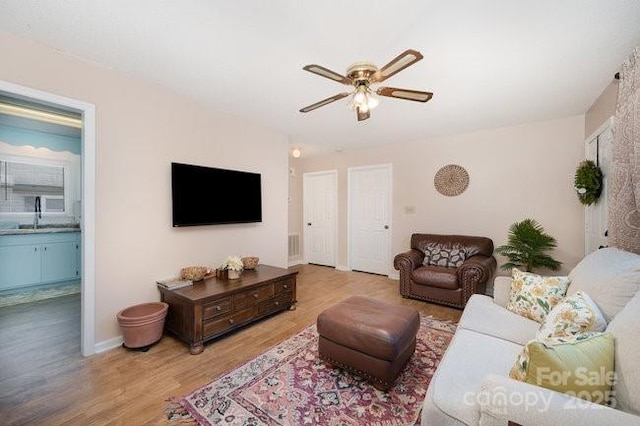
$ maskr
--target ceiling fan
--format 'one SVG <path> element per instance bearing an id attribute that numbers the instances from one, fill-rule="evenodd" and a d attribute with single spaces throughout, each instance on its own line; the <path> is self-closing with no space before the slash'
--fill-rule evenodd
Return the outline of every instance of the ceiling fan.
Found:
<path id="1" fill-rule="evenodd" d="M 300 109 L 300 112 L 306 113 L 351 95 L 350 107 L 356 111 L 358 122 L 370 118 L 370 110 L 380 103 L 373 93 L 372 85 L 380 83 L 422 59 L 423 55 L 418 51 L 409 49 L 399 55 L 379 70 L 374 64 L 366 62 L 357 63 L 348 68 L 345 76 L 318 65 L 312 64 L 306 66 L 302 69 L 349 86 L 353 86 L 354 90 L 350 92 L 343 92 Z M 414 90 L 389 87 L 380 87 L 375 90 L 376 95 L 420 102 L 428 102 L 432 97 L 434 93 Z"/>

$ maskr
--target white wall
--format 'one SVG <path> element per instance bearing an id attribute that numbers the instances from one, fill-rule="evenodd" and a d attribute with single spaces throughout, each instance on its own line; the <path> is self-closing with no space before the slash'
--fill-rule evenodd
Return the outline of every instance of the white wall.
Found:
<path id="1" fill-rule="evenodd" d="M 562 271 L 567 272 L 581 259 L 584 249 L 583 210 L 572 189 L 575 169 L 584 156 L 584 115 L 537 123 L 531 123 L 422 141 L 398 143 L 367 150 L 348 151 L 304 159 L 297 162 L 295 179 L 302 179 L 302 173 L 333 169 L 337 169 L 339 174 L 339 243 L 338 264 L 347 266 L 347 167 L 391 163 L 393 168 L 392 254 L 409 249 L 410 236 L 414 232 L 480 235 L 492 238 L 496 246 L 506 243 L 508 228 L 514 222 L 530 217 L 540 222 L 549 233 L 558 239 L 558 248 L 554 255 L 565 264 Z M 456 197 L 446 197 L 436 192 L 432 180 L 438 169 L 447 164 L 462 165 L 470 174 L 470 185 L 464 193 Z M 290 233 L 301 223 L 302 205 L 301 200 L 297 210 L 290 210 Z M 415 207 L 415 214 L 404 214 L 405 205 Z M 292 193 L 294 199 L 303 200 L 300 188 L 298 193 Z M 505 263 L 499 258 L 499 264 Z"/>
<path id="2" fill-rule="evenodd" d="M 287 267 L 287 138 L 272 130 L 255 126 L 164 89 L 132 78 L 122 73 L 96 65 L 0 31 L 0 79 L 93 104 L 96 108 L 96 337 L 98 343 L 120 335 L 115 316 L 118 310 L 133 304 L 160 299 L 154 280 L 177 275 L 181 267 L 191 265 L 217 266 L 224 257 L 237 254 L 258 255 L 263 263 Z M 259 224 L 171 228 L 170 165 L 172 161 L 235 169 L 261 173 L 263 188 L 263 222 Z M 233 202 L 237 194 L 225 194 L 224 188 L 214 188 L 203 196 L 216 198 L 221 203 Z"/>
<path id="3" fill-rule="evenodd" d="M 302 177 L 301 160 L 291 157 L 289 157 L 289 208 L 288 212 L 289 220 L 289 233 L 300 233 L 300 243 L 302 243 L 302 216 L 301 212 L 302 206 Z M 302 258 L 303 251 L 302 244 L 300 244 L 300 253 L 289 258 L 289 265 L 301 264 Z"/>

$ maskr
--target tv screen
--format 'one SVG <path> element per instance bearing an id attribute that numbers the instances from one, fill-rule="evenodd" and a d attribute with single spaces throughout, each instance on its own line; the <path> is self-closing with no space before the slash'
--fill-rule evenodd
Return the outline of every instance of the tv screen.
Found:
<path id="1" fill-rule="evenodd" d="M 176 163 L 172 163 L 172 203 L 173 227 L 218 224 L 262 222 L 261 191 L 261 174 Z"/>

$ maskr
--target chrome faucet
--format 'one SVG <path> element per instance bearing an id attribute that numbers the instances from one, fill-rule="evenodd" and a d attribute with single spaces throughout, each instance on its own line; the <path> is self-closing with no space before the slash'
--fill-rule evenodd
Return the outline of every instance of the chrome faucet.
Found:
<path id="1" fill-rule="evenodd" d="M 33 228 L 36 229 L 38 228 L 38 219 L 42 219 L 41 210 L 41 201 L 40 196 L 36 196 L 35 198 L 34 209 L 34 219 Z"/>

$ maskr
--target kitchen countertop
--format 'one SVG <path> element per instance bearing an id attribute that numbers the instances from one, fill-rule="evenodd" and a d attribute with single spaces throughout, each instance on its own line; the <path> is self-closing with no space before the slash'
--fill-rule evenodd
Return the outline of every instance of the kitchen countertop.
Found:
<path id="1" fill-rule="evenodd" d="M 61 225 L 58 224 L 54 225 L 42 225 L 36 229 L 31 228 L 21 229 L 0 229 L 0 236 L 5 235 L 37 234 L 53 233 L 74 232 L 80 232 L 81 230 L 79 226 L 74 226 L 71 224 L 65 225 Z"/>

